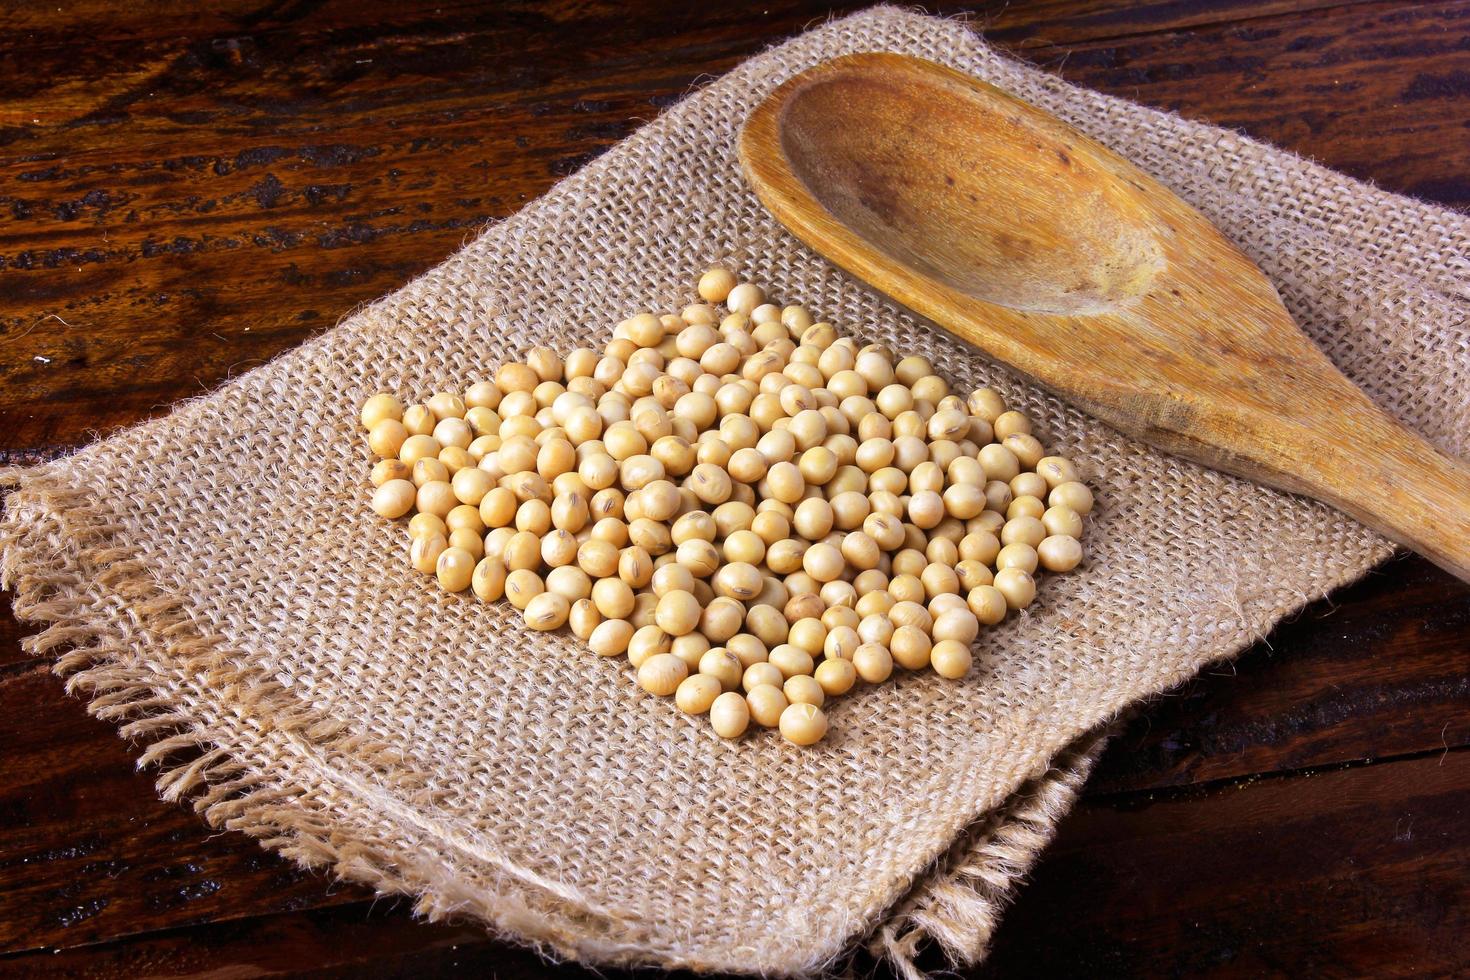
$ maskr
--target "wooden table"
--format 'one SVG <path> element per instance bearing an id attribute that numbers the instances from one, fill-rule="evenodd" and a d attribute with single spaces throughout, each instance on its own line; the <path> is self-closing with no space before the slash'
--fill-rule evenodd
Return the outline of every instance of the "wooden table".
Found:
<path id="1" fill-rule="evenodd" d="M 233 0 L 212 5 L 55 0 L 0 15 L 0 459 L 19 463 L 52 457 L 262 362 L 441 260 L 487 219 L 507 216 L 707 78 L 829 13 L 827 4 L 777 0 L 754 6 L 650 2 L 631 12 L 611 0 L 523 3 Z M 1408 557 L 1307 610 L 1239 660 L 1161 699 L 1119 739 L 1009 916 L 983 974 L 1449 973 L 1470 970 L 1470 589 Z M 19 627 L 6 612 L 0 629 L 0 973 L 242 976 L 303 969 L 420 975 L 469 968 L 509 976 L 544 976 L 543 964 L 467 925 L 418 925 L 405 905 L 299 870 L 239 835 L 209 833 L 190 811 L 160 802 L 110 725 L 91 719 L 41 662 L 19 651 Z M 1470 205 L 1470 2 L 1009 0 L 971 8 L 994 42 L 1080 83 L 1246 131 L 1388 188 L 1459 207 Z"/>

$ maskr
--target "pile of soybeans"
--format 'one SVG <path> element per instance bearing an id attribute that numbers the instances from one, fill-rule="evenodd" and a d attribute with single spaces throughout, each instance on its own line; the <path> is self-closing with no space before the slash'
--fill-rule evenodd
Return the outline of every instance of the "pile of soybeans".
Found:
<path id="1" fill-rule="evenodd" d="M 698 280 L 699 302 L 671 315 L 640 314 L 619 324 L 604 352 L 577 348 L 564 357 L 540 347 L 459 395 L 444 391 L 408 408 L 389 392 L 369 397 L 360 413 L 374 455 L 372 508 L 387 519 L 409 516 L 409 562 L 451 592 L 470 590 L 483 601 L 508 600 L 535 631 L 569 627 L 601 657 L 627 656 L 641 687 L 692 715 L 707 714 L 717 735 L 736 739 L 753 721 L 800 745 L 816 743 L 828 732 L 823 704 L 862 683 L 881 684 L 899 667 L 958 679 L 969 671 L 977 633 L 1034 601 L 1037 571 L 1067 572 L 1082 561 L 1081 536 L 1094 500 L 1069 459 L 1047 455 L 1027 418 L 986 387 L 959 398 L 921 355 L 897 358 L 884 344 L 859 345 L 799 306 L 778 307 L 756 286 L 715 267 Z"/>

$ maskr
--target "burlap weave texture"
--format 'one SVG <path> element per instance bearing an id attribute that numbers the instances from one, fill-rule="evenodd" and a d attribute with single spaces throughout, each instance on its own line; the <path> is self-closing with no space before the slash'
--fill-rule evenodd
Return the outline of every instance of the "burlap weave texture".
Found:
<path id="1" fill-rule="evenodd" d="M 904 966 L 919 936 L 933 935 L 960 959 L 981 955 L 1005 892 L 1048 836 L 1098 751 L 1096 733 L 1127 706 L 1235 653 L 1294 608 L 1359 575 L 1391 552 L 1383 540 L 1329 509 L 1159 455 L 1046 396 L 807 252 L 760 207 L 738 173 L 733 140 L 747 110 L 789 75 L 838 54 L 879 49 L 919 54 L 972 73 L 1060 116 L 1144 168 L 1198 207 L 1265 268 L 1300 324 L 1384 406 L 1451 453 L 1470 449 L 1467 220 L 1458 214 L 1387 194 L 1241 137 L 1074 87 L 994 53 L 962 24 L 881 8 L 811 30 L 712 83 L 426 275 L 307 344 L 211 395 L 54 463 L 13 475 L 4 528 L 4 571 L 20 616 L 50 625 L 31 641 L 159 764 L 164 795 L 191 799 L 211 823 L 261 836 L 269 847 L 387 891 L 416 894 L 426 915 L 472 915 L 511 935 L 590 962 L 644 962 L 778 974 L 810 973 L 870 936 Z M 595 658 L 571 637 L 528 634 L 508 609 L 445 593 L 407 567 L 405 533 L 367 508 L 369 459 L 355 416 L 363 396 L 384 388 L 412 398 L 470 383 L 531 346 L 593 343 L 634 310 L 679 308 L 696 273 L 718 260 L 864 338 L 927 354 L 960 387 L 989 382 L 1036 419 L 1044 442 L 1079 460 L 1098 497 L 1085 571 L 1045 580 L 1035 607 L 982 637 L 975 671 L 962 683 L 915 675 L 841 700 L 828 741 L 804 751 L 767 732 L 731 744 L 636 688 L 627 664 Z"/>

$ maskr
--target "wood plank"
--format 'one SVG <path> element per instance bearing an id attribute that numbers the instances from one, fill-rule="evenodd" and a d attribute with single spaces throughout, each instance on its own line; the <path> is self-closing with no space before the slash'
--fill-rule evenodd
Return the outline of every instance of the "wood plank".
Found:
<path id="1" fill-rule="evenodd" d="M 1304 610 L 1234 662 L 1210 670 L 1157 700 L 1109 747 L 1086 792 L 1108 794 L 1237 778 L 1253 773 L 1285 771 L 1470 746 L 1470 587 L 1415 556 L 1389 561 L 1361 581 Z"/>
<path id="2" fill-rule="evenodd" d="M 308 872 L 271 853 L 243 834 L 211 832 L 189 808 L 159 801 L 151 775 L 134 770 L 132 754 L 113 726 L 87 716 L 78 700 L 64 696 L 61 681 L 39 667 L 0 681 L 0 825 L 0 952 L 46 945 L 75 945 L 153 929 L 361 900 L 372 895 L 366 889 L 335 884 L 322 874 Z"/>
<path id="3" fill-rule="evenodd" d="M 472 924 L 430 924 L 413 920 L 404 901 L 386 900 L 214 923 L 139 936 L 99 945 L 0 957 L 0 972 L 37 978 L 92 977 L 164 977 L 296 975 L 308 964 L 313 976 L 392 976 L 487 975 L 503 980 L 541 980 L 553 969 L 533 952 L 488 938 L 484 929 Z M 570 963 L 556 966 L 555 975 L 563 980 L 648 976 L 618 970 L 594 971 Z M 693 974 L 658 974 L 676 980 Z"/>
<path id="4" fill-rule="evenodd" d="M 1095 41 L 1027 52 L 1028 58 L 1074 82 L 1248 133 L 1385 188 L 1462 209 L 1470 205 L 1470 81 L 1470 3 L 1449 2 L 1432 4 L 1383 3 L 1233 24 L 1211 25 L 1187 32 L 1169 32 L 1118 41 Z"/>
<path id="5" fill-rule="evenodd" d="M 1464 873 L 1470 858 L 1470 752 L 1461 750 L 1410 761 L 1316 773 L 1310 777 L 1233 782 L 1215 788 L 1086 801 L 1069 817 L 1000 930 L 992 957 L 979 976 L 1453 976 L 1470 971 L 1470 877 Z"/>
<path id="6" fill-rule="evenodd" d="M 121 4 L 111 0 L 66 0 L 62 3 L 16 6 L 0 11 L 0 25 L 7 37 L 23 38 L 29 47 L 122 40 L 133 41 L 176 35 L 202 36 L 237 31 L 255 36 L 269 31 L 321 26 L 370 30 L 404 16 L 404 6 L 384 0 L 329 0 L 308 4 L 282 4 L 256 0 L 217 0 L 204 9 L 186 0 L 158 0 L 147 5 Z M 992 2 L 926 4 L 932 12 L 947 15 L 966 12 L 988 32 L 1008 40 L 1045 33 L 1052 43 L 1145 34 L 1347 5 L 1370 0 L 1035 0 L 1022 4 Z M 440 24 L 452 25 L 482 9 L 494 9 L 507 16 L 541 15 L 571 27 L 611 12 L 625 12 L 624 20 L 646 34 L 669 30 L 681 31 L 713 12 L 674 2 L 644 2 L 628 17 L 626 8 L 614 2 L 540 3 L 529 0 L 439 0 L 433 9 Z M 864 2 L 825 4 L 786 1 L 761 6 L 761 16 L 784 16 L 787 11 L 834 12 L 871 6 Z"/>

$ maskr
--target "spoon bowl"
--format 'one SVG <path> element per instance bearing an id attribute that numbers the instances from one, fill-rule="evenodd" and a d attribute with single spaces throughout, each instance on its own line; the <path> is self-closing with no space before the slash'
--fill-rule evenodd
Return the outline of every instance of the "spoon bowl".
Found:
<path id="1" fill-rule="evenodd" d="M 1062 132 L 1048 132 L 1023 123 L 1005 102 L 962 88 L 949 101 L 919 102 L 886 75 L 833 73 L 800 88 L 786 105 L 778 138 L 792 173 L 828 213 L 868 242 L 881 242 L 887 254 L 950 289 L 989 303 L 1019 310 L 1058 314 L 1095 314 L 1119 309 L 1148 291 L 1165 264 L 1159 239 L 1166 234 L 1138 186 L 1116 180 L 1103 159 Z M 932 221 L 930 209 L 943 207 L 944 221 Z"/>
<path id="2" fill-rule="evenodd" d="M 1204 217 L 1151 177 L 1060 120 L 972 77 L 921 59 L 873 52 L 834 59 L 786 81 L 752 112 L 739 138 L 741 163 L 759 198 L 788 229 L 820 254 L 961 338 L 1127 433 L 1193 460 L 1329 503 L 1470 581 L 1470 471 L 1386 415 L 1346 378 L 1292 321 L 1273 287 L 1256 265 Z"/>

